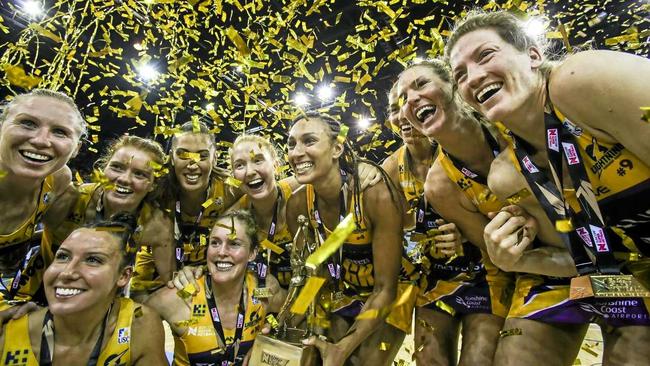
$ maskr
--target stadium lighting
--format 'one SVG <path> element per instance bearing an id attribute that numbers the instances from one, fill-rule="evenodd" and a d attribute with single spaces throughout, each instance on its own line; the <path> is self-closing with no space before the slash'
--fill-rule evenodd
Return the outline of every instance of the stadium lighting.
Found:
<path id="1" fill-rule="evenodd" d="M 309 100 L 307 96 L 303 93 L 296 93 L 294 96 L 293 100 L 296 105 L 301 107 L 306 105 L 309 104 Z"/>
<path id="2" fill-rule="evenodd" d="M 318 97 L 322 102 L 327 101 L 331 99 L 334 93 L 334 92 L 333 88 L 326 84 L 322 84 L 324 85 L 319 86 L 317 90 L 317 95 Z"/>
<path id="3" fill-rule="evenodd" d="M 370 126 L 371 121 L 369 118 L 365 117 L 360 117 L 357 122 L 357 126 L 362 129 L 366 129 L 367 128 Z"/>
<path id="4" fill-rule="evenodd" d="M 22 3 L 22 8 L 24 12 L 32 18 L 36 18 L 44 13 L 43 5 L 40 1 L 32 0 L 27 0 Z"/>
<path id="5" fill-rule="evenodd" d="M 546 24 L 541 18 L 533 17 L 528 20 L 524 25 L 526 33 L 533 38 L 537 38 L 543 35 L 546 29 Z"/>
<path id="6" fill-rule="evenodd" d="M 138 69 L 139 74 L 142 79 L 146 82 L 151 81 L 157 78 L 159 74 L 159 73 L 154 66 L 148 63 L 146 63 L 141 65 Z"/>

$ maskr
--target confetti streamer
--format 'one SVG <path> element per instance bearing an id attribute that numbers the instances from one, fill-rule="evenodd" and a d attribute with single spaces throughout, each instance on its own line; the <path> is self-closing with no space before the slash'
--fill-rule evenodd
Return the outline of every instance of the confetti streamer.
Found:
<path id="1" fill-rule="evenodd" d="M 296 299 L 290 310 L 292 313 L 299 314 L 304 314 L 309 306 L 316 296 L 318 292 L 325 282 L 325 279 L 320 277 L 309 277 L 305 285 Z"/>
<path id="2" fill-rule="evenodd" d="M 314 269 L 328 258 L 339 249 L 339 248 L 356 227 L 356 225 L 353 214 L 349 213 L 344 220 L 339 223 L 335 229 L 318 249 L 308 257 L 305 263 L 307 267 Z"/>

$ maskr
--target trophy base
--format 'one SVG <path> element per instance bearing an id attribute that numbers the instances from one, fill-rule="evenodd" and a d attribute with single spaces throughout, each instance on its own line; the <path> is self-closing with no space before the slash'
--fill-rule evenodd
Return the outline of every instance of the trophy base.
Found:
<path id="1" fill-rule="evenodd" d="M 611 298 L 650 297 L 650 291 L 643 286 L 638 280 L 631 275 L 586 275 L 573 278 L 571 281 L 570 293 L 569 298 L 573 300 L 589 297 L 604 298 Z"/>
<path id="2" fill-rule="evenodd" d="M 256 336 L 253 347 L 249 364 L 253 366 L 262 366 L 266 365 L 275 366 L 315 366 L 321 364 L 318 350 L 313 346 L 309 346 L 303 345 L 300 341 L 296 342 L 290 342 L 273 338 L 269 336 L 260 334 Z"/>

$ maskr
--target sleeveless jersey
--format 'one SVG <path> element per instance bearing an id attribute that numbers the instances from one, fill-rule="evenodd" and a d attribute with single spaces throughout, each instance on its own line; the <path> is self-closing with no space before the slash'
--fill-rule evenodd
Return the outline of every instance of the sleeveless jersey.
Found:
<path id="1" fill-rule="evenodd" d="M 290 261 L 290 246 L 294 240 L 288 229 L 286 222 L 282 227 L 277 227 L 272 243 L 285 250 L 282 254 L 277 254 L 271 251 L 270 268 L 271 272 L 278 280 L 282 288 L 288 288 L 292 275 L 292 271 Z M 282 204 L 286 205 L 292 194 L 291 185 L 287 182 L 279 181 L 278 184 L 282 198 Z M 251 209 L 251 204 L 248 195 L 243 195 L 238 202 L 238 206 L 247 209 Z M 258 236 L 261 243 L 264 240 L 268 239 L 268 231 L 264 229 L 259 229 Z M 265 263 L 267 259 L 262 257 L 266 255 L 266 250 L 260 249 L 259 259 Z"/>
<path id="2" fill-rule="evenodd" d="M 0 235 L 0 253 L 7 265 L 20 264 L 16 268 L 20 272 L 20 276 L 15 272 L 2 274 L 0 280 L 0 300 L 20 300 L 29 301 L 38 290 L 42 282 L 42 275 L 45 267 L 40 246 L 42 239 L 35 240 L 34 233 L 43 229 L 41 220 L 51 201 L 52 193 L 55 189 L 54 184 L 54 177 L 51 175 L 46 177 L 41 185 L 36 208 L 32 214 L 12 233 Z M 3 301 L 0 305 L 0 310 L 4 310 L 9 304 Z"/>
<path id="3" fill-rule="evenodd" d="M 15 230 L 12 233 L 0 235 L 0 253 L 6 252 L 6 249 L 15 245 L 29 241 L 36 230 L 40 220 L 48 207 L 50 202 L 52 193 L 54 190 L 54 177 L 51 175 L 46 177 L 44 181 L 41 185 L 40 191 L 38 198 L 37 206 L 33 213 Z"/>
<path id="4" fill-rule="evenodd" d="M 205 207 L 199 221 L 187 215 L 181 213 L 179 222 L 177 213 L 175 221 L 175 234 L 180 240 L 176 241 L 175 256 L 178 263 L 184 265 L 204 265 L 206 261 L 206 251 L 209 234 L 218 216 L 226 210 L 225 203 L 226 185 L 221 179 L 217 178 L 211 181 L 207 202 L 209 206 Z M 134 273 L 130 285 L 131 291 L 136 292 L 150 291 L 164 284 L 159 281 L 151 246 L 142 246 L 136 255 Z M 171 207 L 172 214 L 176 207 Z"/>
<path id="5" fill-rule="evenodd" d="M 606 225 L 611 226 L 623 232 L 635 243 L 629 250 L 642 253 L 646 256 L 650 256 L 650 200 L 650 168 L 620 143 L 606 143 L 598 140 L 571 122 L 559 111 L 555 108 L 555 114 L 562 123 L 563 127 L 567 129 L 573 134 L 588 176 L 595 194 Z"/>
<path id="6" fill-rule="evenodd" d="M 424 194 L 424 182 L 414 175 L 409 167 L 407 157 L 408 151 L 405 147 L 402 151 L 399 150 L 398 161 L 399 180 L 406 200 L 411 210 L 415 210 L 416 220 L 416 226 L 411 232 L 410 240 L 415 237 L 425 237 L 429 239 L 428 231 L 437 227 L 435 221 L 441 218 L 426 201 Z M 429 281 L 424 280 L 421 286 L 427 287 L 426 282 L 434 282 L 439 279 L 446 280 L 458 279 L 469 280 L 473 279 L 474 275 L 466 276 L 455 270 L 466 269 L 469 273 L 481 268 L 480 261 L 480 251 L 474 246 L 466 242 L 463 246 L 463 255 L 457 257 L 449 263 L 449 258 L 441 253 L 433 246 L 421 253 L 426 258 L 418 258 L 425 276 L 430 276 Z"/>
<path id="7" fill-rule="evenodd" d="M 205 280 L 211 280 L 208 276 L 203 280 L 197 281 L 199 285 L 198 294 L 192 297 L 192 321 L 185 333 L 180 338 L 184 346 L 185 351 L 175 355 L 174 365 L 220 365 L 227 359 L 222 359 L 223 355 L 220 351 L 217 339 L 217 333 L 214 327 L 209 307 L 206 300 L 205 290 Z M 266 315 L 263 305 L 259 300 L 253 297 L 253 292 L 257 285 L 257 281 L 255 273 L 250 271 L 246 275 L 245 285 L 246 289 L 246 309 L 244 317 L 244 326 L 240 346 L 237 357 L 242 359 L 252 346 L 256 336 L 262 329 Z M 225 342 L 228 346 L 234 341 L 235 329 L 224 329 Z"/>
<path id="8" fill-rule="evenodd" d="M 131 365 L 131 360 L 130 344 L 131 340 L 131 327 L 135 309 L 135 304 L 132 300 L 125 298 L 116 298 L 120 305 L 118 316 L 114 331 L 110 336 L 107 341 L 99 356 L 97 364 L 105 366 L 114 366 Z M 0 365 L 38 366 L 39 364 L 33 351 L 29 333 L 29 316 L 26 315 L 16 320 L 12 320 L 6 325 L 4 345 L 2 357 L 0 361 Z"/>
<path id="9" fill-rule="evenodd" d="M 348 237 L 341 248 L 341 263 L 342 271 L 341 276 L 342 282 L 340 290 L 349 295 L 364 299 L 368 297 L 373 290 L 374 284 L 373 267 L 372 232 L 365 220 L 363 213 L 363 194 L 359 196 L 361 211 L 358 215 L 360 222 L 357 223 L 357 227 Z M 315 228 L 318 227 L 315 214 L 315 210 L 316 194 L 312 185 L 307 184 L 306 191 L 307 207 L 311 223 Z M 353 213 L 355 205 L 355 198 L 353 197 L 350 203 L 349 213 Z M 326 237 L 332 232 L 326 228 Z"/>

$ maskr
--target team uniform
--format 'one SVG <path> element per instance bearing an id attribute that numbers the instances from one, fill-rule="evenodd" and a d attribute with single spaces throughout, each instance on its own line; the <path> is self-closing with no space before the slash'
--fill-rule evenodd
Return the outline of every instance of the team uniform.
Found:
<path id="1" fill-rule="evenodd" d="M 619 143 L 606 143 L 598 140 L 564 117 L 557 109 L 554 114 L 562 123 L 562 127 L 574 135 L 577 148 L 592 186 L 605 222 L 615 257 L 621 261 L 623 272 L 634 274 L 647 288 L 650 261 L 647 257 L 650 253 L 650 209 L 647 198 L 650 194 L 650 168 Z M 582 324 L 599 319 L 609 326 L 650 325 L 650 298 L 587 298 L 576 300 L 569 300 L 569 291 L 570 279 L 526 274 L 519 274 L 517 281 L 515 293 L 509 317 L 517 317 L 550 322 Z M 574 189 L 564 189 L 565 198 L 575 212 L 580 210 Z M 517 169 L 521 172 L 521 167 L 513 152 L 511 158 Z"/>
<path id="2" fill-rule="evenodd" d="M 226 184 L 221 179 L 212 179 L 207 198 L 201 213 L 198 218 L 190 217 L 182 213 L 179 200 L 171 210 L 175 213 L 174 232 L 176 242 L 175 255 L 178 268 L 185 265 L 196 266 L 206 264 L 206 251 L 209 234 L 218 216 L 225 211 Z M 152 246 L 142 246 L 136 255 L 134 275 L 131 281 L 131 291 L 136 292 L 148 292 L 163 285 L 156 270 Z"/>
<path id="3" fill-rule="evenodd" d="M 174 365 L 222 365 L 227 362 L 231 362 L 235 352 L 235 343 L 236 329 L 223 329 L 224 341 L 227 349 L 221 349 L 217 338 L 218 332 L 214 325 L 214 318 L 219 319 L 218 311 L 212 311 L 206 296 L 206 281 L 211 281 L 210 276 L 205 276 L 203 280 L 197 281 L 199 285 L 198 293 L 192 297 L 191 316 L 187 329 L 184 334 L 179 337 L 184 346 L 184 350 L 175 354 Z M 239 365 L 251 347 L 257 334 L 261 332 L 265 319 L 266 314 L 263 304 L 253 296 L 253 291 L 258 286 L 255 272 L 250 271 L 246 274 L 244 290 L 244 304 L 243 326 L 236 356 L 235 364 Z"/>
<path id="4" fill-rule="evenodd" d="M 355 230 L 348 236 L 338 252 L 332 255 L 326 266 L 333 283 L 329 291 L 330 301 L 330 312 L 351 321 L 361 312 L 366 301 L 373 291 L 374 286 L 373 241 L 372 230 L 365 218 L 363 211 L 363 193 L 359 197 L 359 206 L 362 211 L 356 213 L 357 222 Z M 324 225 L 320 219 L 316 205 L 316 193 L 312 185 L 305 185 L 307 208 L 312 227 L 317 228 L 321 239 L 324 240 L 331 234 L 331 230 Z M 394 308 L 386 319 L 388 323 L 406 332 L 410 332 L 411 318 L 413 304 L 408 302 L 403 306 Z M 407 290 L 409 283 L 398 284 L 397 293 L 397 299 Z M 348 212 L 354 214 L 356 198 L 351 197 Z M 404 260 L 402 256 L 402 272 L 404 273 Z M 408 268 L 405 272 L 412 272 Z"/>
<path id="5" fill-rule="evenodd" d="M 284 250 L 281 254 L 271 251 L 270 266 L 271 273 L 277 278 L 281 288 L 288 289 L 292 275 L 292 270 L 290 262 L 291 247 L 293 239 L 286 223 L 281 227 L 276 227 L 273 221 L 272 226 L 273 234 L 264 230 L 259 230 L 258 235 L 263 247 L 265 240 L 269 240 L 276 246 Z M 292 194 L 292 190 L 290 184 L 286 182 L 278 181 L 279 198 L 286 204 Z M 248 195 L 244 195 L 240 199 L 237 205 L 242 208 L 251 209 L 251 204 Z M 257 261 L 259 266 L 267 264 L 266 251 L 261 248 Z M 276 217 L 278 213 L 276 207 Z"/>
<path id="6" fill-rule="evenodd" d="M 450 258 L 439 252 L 431 242 L 429 247 L 419 251 L 423 257 L 419 259 L 422 275 L 417 302 L 417 306 L 446 312 L 452 315 L 479 313 L 489 313 L 504 317 L 507 313 L 511 293 L 509 289 L 509 276 L 495 267 L 479 248 L 468 242 L 464 242 L 460 253 Z M 435 231 L 437 219 L 441 218 L 426 201 L 424 197 L 424 182 L 416 178 L 410 171 L 405 149 L 399 156 L 398 162 L 400 183 L 406 199 L 412 209 L 416 211 L 416 228 L 410 233 L 410 238 L 416 237 L 420 239 L 419 245 L 424 242 L 431 241 L 433 236 L 438 235 Z M 500 209 L 501 205 L 492 194 L 478 175 L 466 176 L 452 159 L 442 148 L 438 147 L 437 162 L 441 164 L 449 178 L 460 186 L 463 191 L 482 212 Z"/>
<path id="7" fill-rule="evenodd" d="M 19 227 L 11 233 L 0 236 L 0 256 L 7 265 L 20 264 L 15 272 L 1 274 L 0 291 L 0 311 L 12 306 L 8 301 L 29 301 L 38 291 L 42 283 L 42 277 L 45 266 L 41 251 L 41 238 L 36 235 L 38 230 L 43 230 L 42 217 L 51 203 L 51 197 L 55 189 L 54 184 L 54 178 L 51 174 L 42 182 L 38 198 L 38 203 L 36 208 L 29 218 Z"/>
<path id="8" fill-rule="evenodd" d="M 122 298 L 118 298 L 114 301 L 119 301 L 119 311 L 115 328 L 100 353 L 96 364 L 106 366 L 123 366 L 131 364 L 131 330 L 133 318 L 137 308 L 136 304 L 130 299 Z M 25 315 L 18 319 L 9 321 L 5 328 L 3 353 L 0 363 L 2 365 L 38 366 L 39 362 L 34 354 L 29 332 L 29 315 Z"/>
<path id="9" fill-rule="evenodd" d="M 327 263 L 328 270 L 336 282 L 334 290 L 338 295 L 331 304 L 331 309 L 334 314 L 349 318 L 354 318 L 359 314 L 365 301 L 370 295 L 374 288 L 372 236 L 372 232 L 364 218 L 363 211 L 357 214 L 358 220 L 356 228 L 348 237 L 341 247 L 340 252 L 332 256 L 340 256 L 340 263 Z M 316 194 L 312 185 L 306 185 L 307 208 L 313 228 L 319 227 L 315 206 Z M 331 234 L 331 230 L 322 225 L 326 233 L 320 233 L 323 240 Z M 349 213 L 353 212 L 355 205 L 355 198 L 353 197 L 349 206 Z M 359 196 L 359 206 L 363 208 L 363 195 Z"/>

